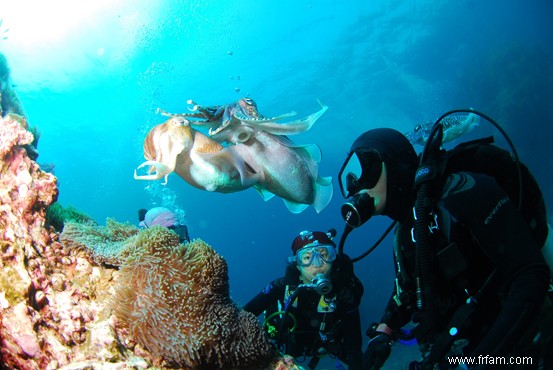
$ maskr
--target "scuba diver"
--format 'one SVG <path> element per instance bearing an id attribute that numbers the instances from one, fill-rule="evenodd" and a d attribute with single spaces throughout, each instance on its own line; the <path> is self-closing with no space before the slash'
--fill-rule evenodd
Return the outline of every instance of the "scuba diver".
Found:
<path id="1" fill-rule="evenodd" d="M 432 172 L 430 168 L 421 165 L 413 147 L 404 135 L 394 129 L 381 128 L 366 131 L 354 141 L 339 175 L 339 184 L 347 201 L 342 208 L 342 214 L 350 228 L 359 227 L 374 215 L 385 215 L 396 222 L 393 247 L 396 275 L 391 296 L 381 319 L 370 331 L 370 340 L 363 356 L 363 369 L 380 369 L 390 355 L 392 342 L 401 328 L 408 324 L 416 324 L 412 330 L 421 350 L 423 360 L 411 362 L 410 369 L 457 368 L 447 361 L 452 356 L 472 356 L 475 362 L 466 366 L 480 369 L 496 363 L 487 362 L 504 355 L 506 368 L 520 368 L 520 363 L 511 366 L 508 361 L 516 356 L 530 356 L 534 368 L 553 368 L 553 308 L 548 294 L 550 271 L 540 250 L 547 236 L 546 216 L 543 198 L 536 184 L 534 195 L 521 199 L 522 207 L 536 205 L 537 215 L 523 212 L 495 178 L 482 172 L 469 170 L 444 172 L 443 179 L 435 175 L 421 193 L 421 177 Z M 535 181 L 528 171 L 525 178 Z M 507 179 L 516 184 L 513 177 Z M 492 161 L 484 156 L 482 160 Z"/>
<path id="2" fill-rule="evenodd" d="M 189 242 L 190 240 L 187 227 L 184 223 L 179 221 L 176 215 L 168 209 L 164 207 L 156 207 L 149 210 L 145 209 L 139 209 L 138 212 L 139 226 L 142 228 L 148 228 L 157 225 L 165 227 L 173 231 L 178 235 L 180 243 Z"/>
<path id="3" fill-rule="evenodd" d="M 359 306 L 363 292 L 363 287 L 353 270 L 353 265 L 346 255 L 337 256 L 333 239 L 337 232 L 333 229 L 328 232 L 316 231 L 303 231 L 293 241 L 292 246 L 293 256 L 289 258 L 289 263 L 286 268 L 285 276 L 274 280 L 261 292 L 247 303 L 242 309 L 258 316 L 265 312 L 264 325 L 278 350 L 299 360 L 303 357 L 311 357 L 307 368 L 315 369 L 321 357 L 327 355 L 339 359 L 347 365 L 349 369 L 361 370 L 362 339 L 359 310 Z"/>

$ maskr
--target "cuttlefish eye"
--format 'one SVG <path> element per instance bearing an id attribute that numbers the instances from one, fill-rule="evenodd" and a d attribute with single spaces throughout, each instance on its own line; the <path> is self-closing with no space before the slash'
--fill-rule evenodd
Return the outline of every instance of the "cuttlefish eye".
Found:
<path id="1" fill-rule="evenodd" d="M 247 104 L 251 106 L 253 105 L 254 106 L 257 104 L 250 98 L 243 98 L 243 101 Z"/>
<path id="2" fill-rule="evenodd" d="M 189 121 L 182 117 L 172 117 L 171 120 L 172 125 L 179 127 L 182 126 L 187 126 L 189 125 Z"/>

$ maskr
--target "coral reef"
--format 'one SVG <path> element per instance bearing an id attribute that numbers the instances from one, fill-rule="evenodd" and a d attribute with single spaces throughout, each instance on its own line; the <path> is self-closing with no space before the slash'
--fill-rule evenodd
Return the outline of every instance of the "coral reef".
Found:
<path id="1" fill-rule="evenodd" d="M 58 191 L 56 184 L 56 178 L 51 174 L 41 171 L 37 163 L 31 160 L 22 146 L 30 144 L 33 140 L 32 134 L 28 131 L 25 119 L 19 116 L 9 114 L 4 118 L 0 118 L 0 158 L 1 162 L 0 173 L 0 233 L 2 243 L 10 242 L 15 244 L 16 240 L 23 240 L 27 246 L 33 245 L 38 251 L 50 242 L 49 234 L 43 229 L 46 208 L 57 199 Z"/>
<path id="2" fill-rule="evenodd" d="M 225 260 L 203 241 L 197 239 L 185 245 L 179 244 L 173 233 L 158 225 L 139 233 L 122 266 L 114 297 L 114 311 L 121 324 L 136 341 L 156 355 L 171 363 L 190 368 L 215 369 L 246 368 L 261 369 L 275 358 L 275 351 L 268 342 L 256 318 L 247 312 L 239 310 L 230 299 L 227 266 Z"/>
<path id="3" fill-rule="evenodd" d="M 227 369 L 298 369 L 288 358 L 276 359 L 254 317 L 236 308 L 229 297 L 226 264 L 211 248 L 198 240 L 185 246 L 179 244 L 177 235 L 165 229 L 149 229 L 141 232 L 134 226 L 107 219 L 106 228 L 90 223 L 69 222 L 65 224 L 62 242 L 53 227 L 46 226 L 46 209 L 57 200 L 58 192 L 55 176 L 40 170 L 38 164 L 30 159 L 23 147 L 34 139 L 18 116 L 8 115 L 0 121 L 0 369 L 42 370 L 113 369 L 220 368 Z M 141 323 L 124 314 L 146 302 L 156 303 L 145 312 L 135 312 L 137 320 L 156 318 L 162 325 L 149 327 L 152 333 L 141 331 Z M 142 279 L 147 276 L 151 279 L 135 286 L 137 293 L 133 306 L 131 293 L 125 290 L 125 285 L 133 283 L 132 276 L 124 274 L 128 271 L 136 271 Z M 183 349 L 169 348 L 183 339 L 190 347 Z M 157 288 L 150 291 L 139 289 L 147 286 L 146 282 Z M 159 265 L 148 267 L 147 262 L 158 261 Z M 109 260 L 121 270 L 104 264 Z M 176 302 L 185 296 L 187 303 Z M 176 262 L 171 259 L 178 256 L 184 257 Z M 169 332 L 168 327 L 180 332 Z M 193 358 L 184 361 L 187 354 Z"/>
<path id="4" fill-rule="evenodd" d="M 58 236 L 52 229 L 44 228 L 46 208 L 57 200 L 58 192 L 55 177 L 40 170 L 38 164 L 30 159 L 23 147 L 34 139 L 19 116 L 8 115 L 0 120 L 0 369 L 56 369 L 66 367 L 77 369 L 91 368 L 90 363 L 112 362 L 110 368 L 126 368 L 147 368 L 147 363 L 144 358 L 135 361 L 132 352 L 125 353 L 110 323 L 111 312 L 109 304 L 115 271 L 91 265 L 82 251 L 68 251 L 57 240 Z"/>

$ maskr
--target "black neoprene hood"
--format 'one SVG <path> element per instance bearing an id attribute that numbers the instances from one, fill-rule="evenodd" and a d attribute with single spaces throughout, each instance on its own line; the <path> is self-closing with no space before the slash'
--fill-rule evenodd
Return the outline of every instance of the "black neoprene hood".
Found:
<path id="1" fill-rule="evenodd" d="M 381 161 L 385 162 L 387 173 L 387 190 L 386 205 L 383 214 L 395 220 L 400 221 L 408 214 L 408 210 L 412 207 L 412 191 L 415 173 L 418 166 L 418 160 L 417 155 L 413 147 L 406 137 L 398 131 L 390 128 L 379 128 L 377 129 L 369 130 L 358 137 L 351 146 L 351 152 L 355 152 L 360 160 L 363 171 L 367 168 L 378 164 L 367 162 L 370 160 L 374 161 L 374 156 L 366 155 L 366 153 L 377 153 Z"/>

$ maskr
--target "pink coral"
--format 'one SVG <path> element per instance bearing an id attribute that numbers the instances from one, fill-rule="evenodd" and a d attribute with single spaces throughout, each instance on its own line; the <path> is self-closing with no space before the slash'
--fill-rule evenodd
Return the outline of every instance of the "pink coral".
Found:
<path id="1" fill-rule="evenodd" d="M 4 118 L 0 118 L 0 236 L 3 240 L 13 242 L 17 239 L 23 239 L 28 243 L 40 249 L 50 242 L 50 237 L 43 227 L 46 208 L 57 199 L 58 191 L 55 177 L 51 174 L 41 171 L 37 163 L 29 159 L 25 150 L 20 146 L 31 143 L 33 139 L 32 134 L 26 130 L 27 124 L 23 117 L 9 114 Z"/>
<path id="2" fill-rule="evenodd" d="M 27 129 L 27 124 L 24 117 L 10 114 L 4 118 L 0 118 L 0 158 L 5 158 L 15 146 L 20 146 L 30 144 L 34 139 L 32 134 Z"/>
<path id="3" fill-rule="evenodd" d="M 198 239 L 185 245 L 179 244 L 174 234 L 162 227 L 156 226 L 141 232 L 136 238 L 135 242 L 120 270 L 121 275 L 115 290 L 114 301 L 114 311 L 123 327 L 127 329 L 131 336 L 153 354 L 161 357 L 168 362 L 189 368 L 216 369 L 246 368 L 259 369 L 269 364 L 276 356 L 255 316 L 238 309 L 229 296 L 228 272 L 225 260 L 204 242 Z"/>

